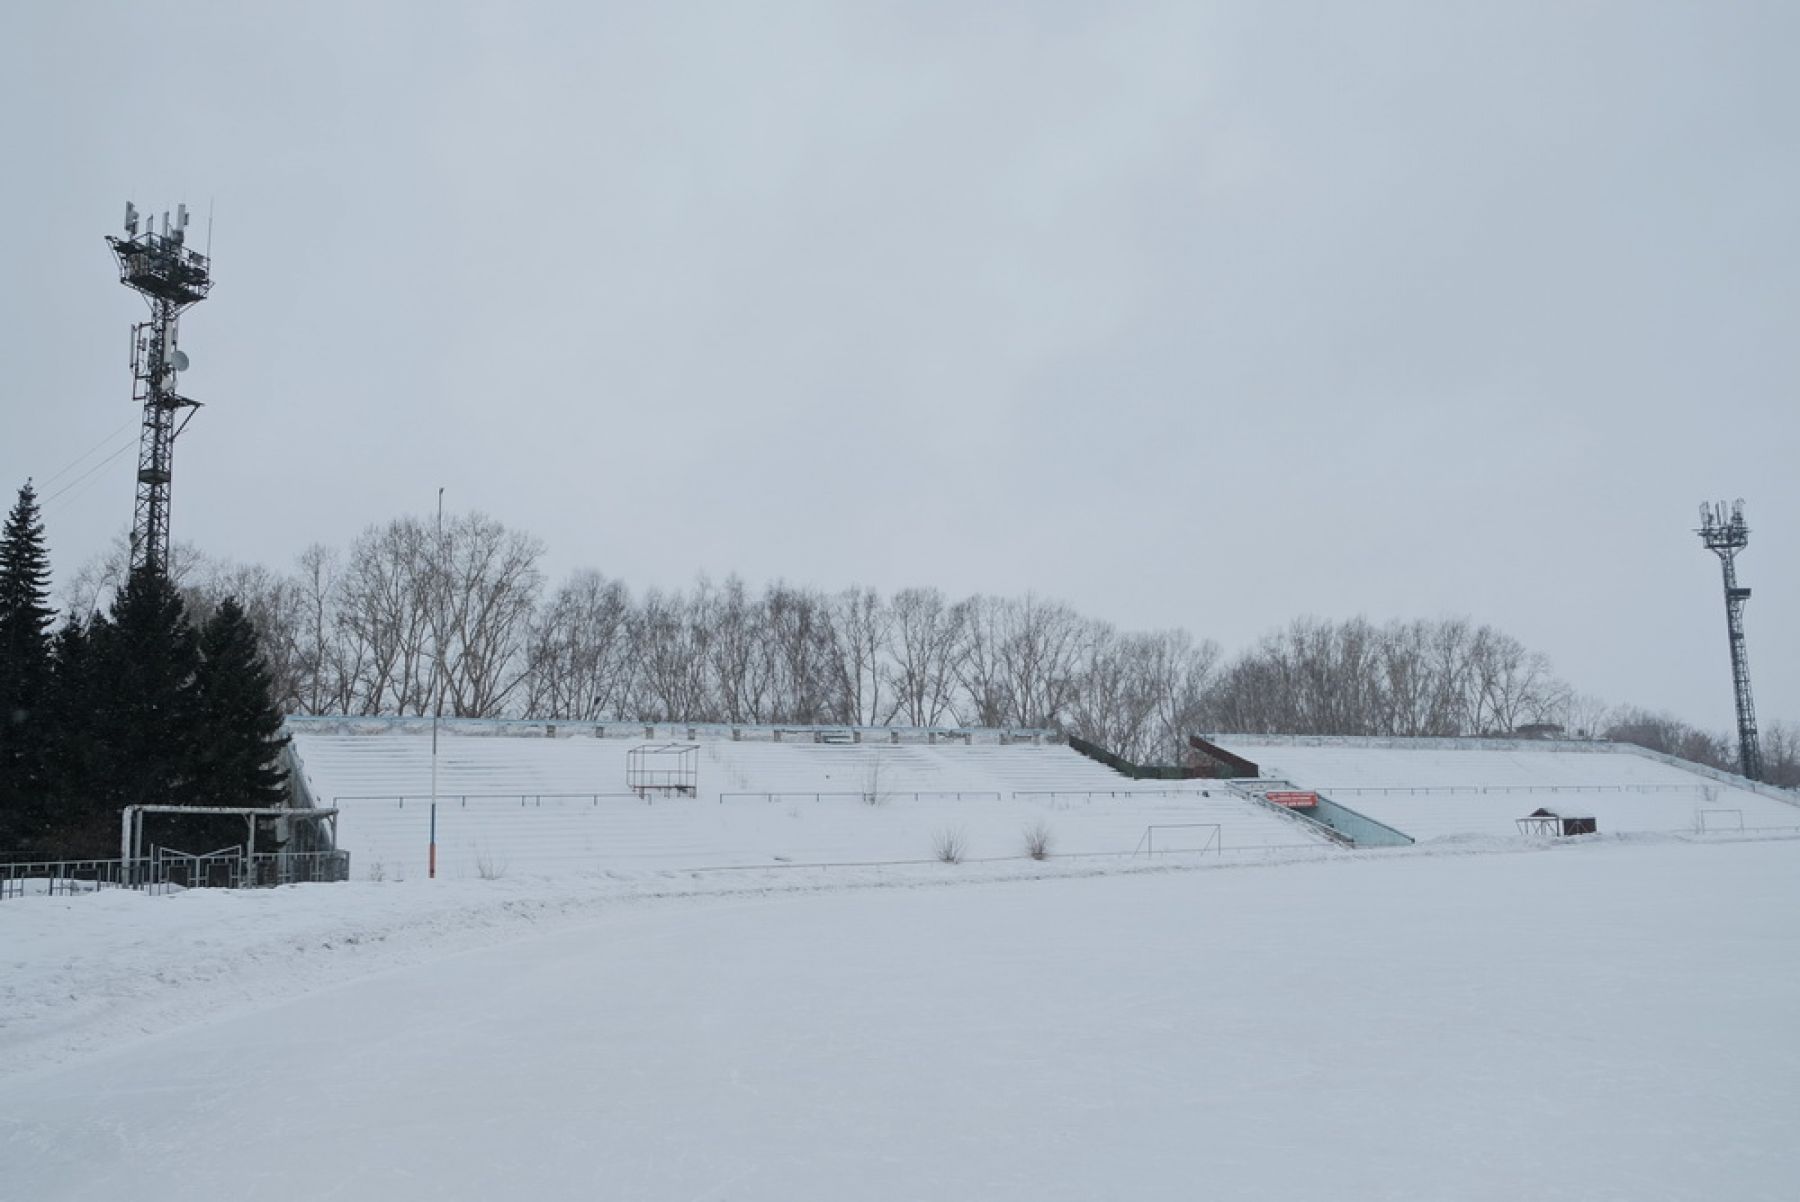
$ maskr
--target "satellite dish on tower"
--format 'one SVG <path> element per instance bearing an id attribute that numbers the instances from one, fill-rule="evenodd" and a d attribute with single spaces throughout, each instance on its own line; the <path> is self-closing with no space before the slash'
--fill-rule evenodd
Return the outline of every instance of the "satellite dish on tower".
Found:
<path id="1" fill-rule="evenodd" d="M 170 356 L 170 367 L 178 373 L 186 370 L 190 367 L 190 359 L 181 349 L 174 349 Z"/>

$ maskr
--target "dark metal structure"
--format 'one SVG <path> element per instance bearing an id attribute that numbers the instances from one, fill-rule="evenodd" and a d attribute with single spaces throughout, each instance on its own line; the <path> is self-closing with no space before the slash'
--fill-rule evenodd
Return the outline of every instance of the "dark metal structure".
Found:
<path id="1" fill-rule="evenodd" d="M 654 791 L 687 796 L 697 796 L 698 759 L 700 748 L 698 744 L 669 742 L 660 744 L 646 744 L 630 749 L 627 756 L 627 788 L 647 800 Z"/>
<path id="2" fill-rule="evenodd" d="M 1735 571 L 1735 555 L 1747 545 L 1748 533 L 1741 498 L 1728 509 L 1724 502 L 1700 505 L 1701 526 L 1697 531 L 1706 547 L 1719 555 L 1722 566 L 1736 707 L 1741 769 L 1744 776 L 1752 780 L 1762 780 L 1762 763 L 1751 688 L 1743 622 L 1743 608 L 1751 593 L 1750 588 L 1738 586 Z"/>
<path id="3" fill-rule="evenodd" d="M 1198 735 L 1190 735 L 1188 739 L 1189 746 L 1205 769 L 1199 774 L 1224 778 L 1255 778 L 1261 775 L 1258 765 Z"/>
<path id="4" fill-rule="evenodd" d="M 173 223 L 165 211 L 159 231 L 155 218 L 147 218 L 141 234 L 136 206 L 127 202 L 123 237 L 107 237 L 118 263 L 121 283 L 142 295 L 150 308 L 150 319 L 133 326 L 132 354 L 133 398 L 143 409 L 130 559 L 131 569 L 167 570 L 173 445 L 199 403 L 177 393 L 178 375 L 189 363 L 177 344 L 179 315 L 205 297 L 212 286 L 208 258 L 186 247 L 187 207 L 178 205 Z"/>
<path id="5" fill-rule="evenodd" d="M 1592 817 L 1573 817 L 1561 815 L 1546 808 L 1539 808 L 1530 815 L 1515 820 L 1520 833 L 1530 837 L 1566 837 L 1597 833 L 1597 820 Z"/>

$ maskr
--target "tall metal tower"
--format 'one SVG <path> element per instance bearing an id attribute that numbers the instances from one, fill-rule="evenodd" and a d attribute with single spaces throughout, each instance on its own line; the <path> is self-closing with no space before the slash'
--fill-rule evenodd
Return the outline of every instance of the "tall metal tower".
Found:
<path id="1" fill-rule="evenodd" d="M 1748 667 L 1743 620 L 1743 609 L 1752 589 L 1737 586 L 1734 556 L 1747 545 L 1748 533 L 1741 498 L 1732 505 L 1728 515 L 1725 503 L 1700 504 L 1701 526 L 1697 532 L 1707 548 L 1719 556 L 1722 566 L 1737 717 L 1741 769 L 1744 776 L 1753 780 L 1762 780 L 1762 764 Z"/>
<path id="2" fill-rule="evenodd" d="M 178 206 L 173 223 L 165 211 L 159 232 L 154 217 L 145 220 L 145 230 L 139 234 L 139 213 L 127 202 L 124 225 L 125 237 L 107 237 L 118 262 L 121 283 L 141 294 L 150 308 L 150 319 L 134 325 L 132 347 L 133 397 L 143 408 L 130 562 L 131 569 L 167 572 L 173 444 L 200 404 L 177 393 L 177 374 L 188 367 L 188 358 L 177 346 L 179 314 L 206 297 L 212 284 L 207 258 L 184 245 L 189 217 L 185 205 Z"/>

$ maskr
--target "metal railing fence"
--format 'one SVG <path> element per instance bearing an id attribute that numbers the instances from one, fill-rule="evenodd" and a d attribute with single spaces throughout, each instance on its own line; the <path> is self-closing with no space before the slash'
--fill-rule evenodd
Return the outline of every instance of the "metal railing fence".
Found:
<path id="1" fill-rule="evenodd" d="M 0 864 L 0 899 L 37 895 L 70 895 L 110 888 L 121 888 L 156 894 L 191 888 L 254 888 L 303 883 L 323 883 L 349 880 L 350 852 L 343 850 L 246 855 L 238 848 L 197 855 L 159 848 L 138 859 L 20 861 Z"/>

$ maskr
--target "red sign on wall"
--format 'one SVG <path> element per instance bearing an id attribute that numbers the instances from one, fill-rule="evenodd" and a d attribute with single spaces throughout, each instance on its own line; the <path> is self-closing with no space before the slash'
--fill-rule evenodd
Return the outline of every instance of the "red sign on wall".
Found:
<path id="1" fill-rule="evenodd" d="M 1265 795 L 1267 800 L 1276 804 L 1298 808 L 1316 807 L 1318 800 L 1318 793 L 1308 791 L 1271 791 Z"/>

